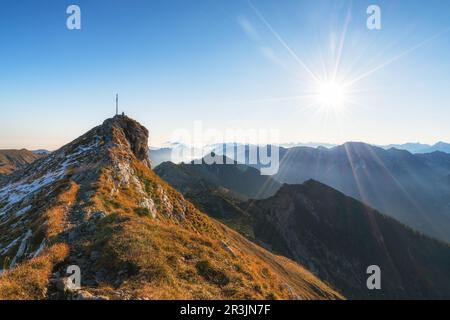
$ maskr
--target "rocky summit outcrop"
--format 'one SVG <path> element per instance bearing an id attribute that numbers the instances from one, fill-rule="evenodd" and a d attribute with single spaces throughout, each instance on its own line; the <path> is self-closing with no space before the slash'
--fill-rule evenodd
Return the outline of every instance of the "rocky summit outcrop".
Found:
<path id="1" fill-rule="evenodd" d="M 150 161 L 148 155 L 148 145 L 149 133 L 147 129 L 134 120 L 124 115 L 118 115 L 113 118 L 106 120 L 101 127 L 105 132 L 105 136 L 112 140 L 109 141 L 119 141 L 128 145 L 135 157 L 146 164 L 150 167 Z M 114 134 L 122 134 L 122 137 L 114 137 Z"/>
<path id="2" fill-rule="evenodd" d="M 149 131 L 137 122 L 125 116 L 116 116 L 42 159 L 13 174 L 0 189 L 0 299 L 239 299 L 339 299 L 343 297 L 302 267 L 290 260 L 276 256 L 248 241 L 237 233 L 200 212 L 180 194 L 157 177 L 150 168 L 150 162 L 147 156 Z M 81 287 L 72 287 L 67 269 L 80 271 Z"/>

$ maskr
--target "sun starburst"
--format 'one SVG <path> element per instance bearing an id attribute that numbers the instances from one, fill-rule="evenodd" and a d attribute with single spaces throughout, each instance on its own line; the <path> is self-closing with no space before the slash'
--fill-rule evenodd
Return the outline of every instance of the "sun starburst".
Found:
<path id="1" fill-rule="evenodd" d="M 328 108 L 333 108 L 335 109 L 343 107 L 346 101 L 347 97 L 347 93 L 344 85 L 338 82 L 334 81 L 326 81 L 318 84 L 314 96 L 318 104 L 324 107 Z"/>

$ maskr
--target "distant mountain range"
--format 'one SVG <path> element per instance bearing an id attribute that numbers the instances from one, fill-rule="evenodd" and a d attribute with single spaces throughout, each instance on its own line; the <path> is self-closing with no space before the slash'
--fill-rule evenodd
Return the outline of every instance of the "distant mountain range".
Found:
<path id="1" fill-rule="evenodd" d="M 412 154 L 407 151 L 393 148 L 385 149 L 368 144 L 351 142 L 343 145 L 331 148 L 313 148 L 307 147 L 279 148 L 280 164 L 278 173 L 271 177 L 282 183 L 299 184 L 311 179 L 324 183 L 377 209 L 390 215 L 415 229 L 437 238 L 450 241 L 450 187 L 446 179 L 450 172 L 450 154 L 439 152 L 424 154 Z M 262 168 L 262 164 L 249 164 L 249 146 L 235 153 L 235 159 L 244 159 L 245 163 L 258 169 Z"/>
<path id="2" fill-rule="evenodd" d="M 380 145 L 379 147 L 386 149 L 395 148 L 400 150 L 404 150 L 408 151 L 412 153 L 430 153 L 438 151 L 448 153 L 450 153 L 450 143 L 443 142 L 439 142 L 433 145 L 418 143 L 393 144 L 387 145 Z M 278 145 L 285 148 L 300 147 L 311 147 L 316 148 L 321 147 L 326 148 L 330 148 L 338 146 L 337 144 L 323 143 L 287 143 Z"/>
<path id="3" fill-rule="evenodd" d="M 448 143 L 443 142 L 439 142 L 433 145 L 432 145 L 417 143 L 395 144 L 385 146 L 381 146 L 386 149 L 395 148 L 400 150 L 404 150 L 408 151 L 412 153 L 430 153 L 438 151 L 441 152 L 450 153 L 450 144 Z"/>
<path id="4" fill-rule="evenodd" d="M 226 147 L 241 146 L 246 146 L 239 143 L 228 143 L 208 145 L 201 149 L 190 147 L 186 145 L 178 143 L 174 143 L 169 146 L 160 148 L 156 147 L 149 148 L 149 155 L 152 160 L 152 167 L 156 167 L 163 162 L 170 161 L 175 163 L 188 162 L 197 159 L 199 159 L 211 152 L 215 152 L 219 154 L 224 154 L 223 150 L 225 145 Z M 405 150 L 414 154 L 421 153 L 432 153 L 437 151 L 446 153 L 450 153 L 450 143 L 440 142 L 432 145 L 417 143 L 394 144 L 388 145 L 381 145 L 377 147 L 388 149 L 394 148 L 400 150 Z M 278 145 L 278 146 L 286 149 L 298 147 L 323 148 L 328 149 L 339 146 L 335 144 L 325 143 L 283 143 Z M 185 155 L 184 157 L 178 156 L 182 154 Z"/>
<path id="5" fill-rule="evenodd" d="M 450 154 L 439 152 L 428 154 L 412 154 L 404 150 L 392 149 L 387 150 L 362 143 L 348 143 L 329 149 L 316 149 L 303 147 L 286 149 L 280 149 L 280 170 L 273 178 L 283 183 L 297 184 L 312 179 L 322 182 L 377 209 L 390 215 L 413 228 L 440 239 L 450 241 L 450 186 L 444 179 L 450 172 Z"/>
<path id="6" fill-rule="evenodd" d="M 53 151 L 51 151 L 44 149 L 38 149 L 36 150 L 32 150 L 33 153 L 43 155 L 47 155 L 51 153 Z"/>

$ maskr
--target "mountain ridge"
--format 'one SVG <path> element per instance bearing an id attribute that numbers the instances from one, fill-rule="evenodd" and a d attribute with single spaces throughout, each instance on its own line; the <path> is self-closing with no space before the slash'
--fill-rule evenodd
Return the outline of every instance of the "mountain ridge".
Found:
<path id="1" fill-rule="evenodd" d="M 322 183 L 310 179 L 301 184 L 283 184 L 275 194 L 265 199 L 242 201 L 235 201 L 228 199 L 234 205 L 224 208 L 215 204 L 219 202 L 214 196 L 203 196 L 200 202 L 194 200 L 199 198 L 199 194 L 211 192 L 209 190 L 202 192 L 202 187 L 182 179 L 174 186 L 183 192 L 210 215 L 214 217 L 223 215 L 245 217 L 240 219 L 222 219 L 222 221 L 272 252 L 286 256 L 306 266 L 320 278 L 330 283 L 347 297 L 357 299 L 447 299 L 450 295 L 450 275 L 446 268 L 450 263 L 450 245 L 428 237 L 391 217 L 376 210 Z M 382 272 L 382 290 L 368 291 L 365 282 L 367 278 L 366 268 L 371 265 L 380 265 Z M 179 165 L 172 164 L 170 170 L 174 171 L 179 170 Z M 221 202 L 226 200 L 228 194 L 222 194 Z"/>
<path id="2" fill-rule="evenodd" d="M 369 207 L 358 201 L 341 193 L 330 187 L 314 180 L 309 180 L 301 185 L 283 185 L 274 197 L 249 203 L 249 213 L 255 218 L 254 227 L 255 237 L 271 246 L 274 251 L 290 257 L 303 264 L 351 298 L 390 299 L 448 299 L 450 295 L 450 275 L 447 267 L 450 263 L 450 245 L 430 238 Z M 382 271 L 382 290 L 368 291 L 365 287 L 365 269 L 370 265 L 379 265 Z"/>
<path id="3" fill-rule="evenodd" d="M 341 295 L 304 268 L 286 258 L 277 256 L 250 242 L 236 232 L 203 214 L 151 171 L 148 156 L 148 131 L 137 122 L 125 116 L 116 116 L 44 158 L 16 172 L 0 190 L 0 265 L 4 268 L 0 280 L 0 299 L 277 299 L 343 299 Z M 78 265 L 82 273 L 81 289 L 73 289 L 67 286 L 66 269 L 68 265 Z"/>
<path id="4" fill-rule="evenodd" d="M 261 175 L 260 171 L 254 168 L 238 162 L 225 156 L 212 154 L 211 152 L 211 159 L 217 160 L 219 163 L 208 164 L 206 159 L 202 157 L 201 161 L 193 161 L 189 163 L 182 163 L 176 166 L 170 165 L 172 169 L 175 167 L 184 172 L 184 175 L 188 175 L 194 178 L 200 178 L 211 184 L 231 190 L 235 192 L 237 196 L 241 195 L 250 198 L 264 198 L 272 195 L 277 191 L 280 186 L 279 182 L 275 181 L 271 177 Z M 177 185 L 175 178 L 166 176 L 169 172 L 163 168 L 169 164 L 163 163 L 154 169 L 160 176 L 163 175 L 168 182 L 174 185 Z"/>
<path id="5" fill-rule="evenodd" d="M 303 147 L 288 149 L 280 149 L 280 169 L 274 178 L 283 183 L 298 184 L 310 179 L 320 181 L 381 211 L 389 214 L 398 220 L 416 229 L 449 242 L 450 230 L 450 209 L 448 201 L 450 197 L 450 190 L 447 184 L 441 182 L 443 177 L 450 173 L 450 155 L 444 153 L 428 154 L 413 154 L 404 150 L 392 149 L 388 150 L 363 143 L 348 143 L 329 149 L 315 149 Z"/>
<path id="6" fill-rule="evenodd" d="M 38 155 L 26 149 L 4 149 L 0 151 L 0 177 L 8 175 L 19 169 L 24 167 L 42 157 L 44 155 Z"/>

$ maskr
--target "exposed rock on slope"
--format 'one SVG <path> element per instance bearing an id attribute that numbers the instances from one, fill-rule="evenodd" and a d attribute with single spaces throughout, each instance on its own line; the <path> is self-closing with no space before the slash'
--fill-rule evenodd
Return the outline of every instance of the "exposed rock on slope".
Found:
<path id="1" fill-rule="evenodd" d="M 59 298 L 146 299 L 211 299 L 215 298 L 232 299 L 240 298 L 249 299 L 281 298 L 286 299 L 334 299 L 343 297 L 305 269 L 288 259 L 276 256 L 248 241 L 239 234 L 201 213 L 177 192 L 162 181 L 150 170 L 147 155 L 148 131 L 135 121 L 124 116 L 116 116 L 67 145 L 18 172 L 0 188 L 0 265 L 4 269 L 0 281 L 0 299 L 55 299 Z M 70 265 L 79 265 L 83 282 L 81 290 L 72 290 L 66 286 L 66 268 Z"/>

